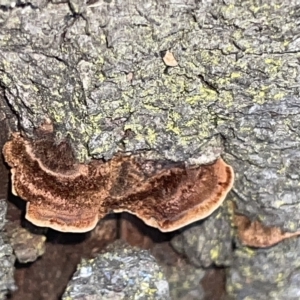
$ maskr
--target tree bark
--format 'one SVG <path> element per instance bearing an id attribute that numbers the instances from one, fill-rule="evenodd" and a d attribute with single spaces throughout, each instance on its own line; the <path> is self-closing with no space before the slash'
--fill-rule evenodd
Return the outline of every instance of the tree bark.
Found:
<path id="1" fill-rule="evenodd" d="M 83 162 L 93 158 L 109 159 L 117 152 L 143 152 L 146 158 L 205 163 L 212 161 L 220 154 L 234 168 L 236 175 L 234 190 L 230 197 L 236 204 L 238 212 L 267 226 L 277 227 L 284 231 L 295 232 L 300 230 L 299 172 L 300 154 L 299 49 L 299 7 L 297 1 L 271 1 L 267 5 L 256 1 L 177 1 L 175 5 L 167 1 L 58 1 L 35 0 L 21 2 L 15 6 L 10 1 L 0 1 L 0 83 L 6 100 L 17 118 L 19 129 L 29 136 L 47 119 L 53 123 L 57 140 L 69 136 L 78 159 Z M 229 294 L 239 300 L 250 294 L 254 299 L 262 299 L 267 293 L 281 295 L 292 300 L 299 275 L 299 259 L 294 259 L 300 248 L 299 240 L 295 238 L 286 240 L 270 249 L 250 250 L 237 242 L 237 249 L 229 249 L 225 246 L 234 234 L 230 228 L 230 209 L 226 205 L 220 211 L 195 227 L 191 236 L 209 242 L 212 227 L 218 243 L 205 243 L 207 255 L 202 259 L 196 241 L 192 247 L 188 242 L 180 249 L 185 253 L 196 253 L 189 258 L 200 266 L 212 263 L 229 266 L 227 286 Z M 178 65 L 167 62 L 163 58 L 170 52 Z M 279 278 L 266 276 L 270 269 L 276 274 L 284 274 Z M 229 228 L 219 235 L 218 230 L 224 222 Z M 191 229 L 182 232 L 181 238 L 187 238 Z M 219 255 L 222 249 L 227 249 L 221 260 Z"/>

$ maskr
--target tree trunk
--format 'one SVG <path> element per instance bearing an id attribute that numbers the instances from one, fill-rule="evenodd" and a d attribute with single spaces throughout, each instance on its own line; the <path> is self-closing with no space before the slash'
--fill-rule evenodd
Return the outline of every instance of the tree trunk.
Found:
<path id="1" fill-rule="evenodd" d="M 58 1 L 35 0 L 18 2 L 1 1 L 0 12 L 1 23 L 0 36 L 0 83 L 6 100 L 16 117 L 18 128 L 29 137 L 34 137 L 34 130 L 46 121 L 51 121 L 58 141 L 69 137 L 78 160 L 85 162 L 93 158 L 111 159 L 117 152 L 143 152 L 146 158 L 203 163 L 211 162 L 220 155 L 234 168 L 236 178 L 233 191 L 228 199 L 235 203 L 235 212 L 246 216 L 250 222 L 258 222 L 249 239 L 268 239 L 261 246 L 274 246 L 266 249 L 249 248 L 243 244 L 252 246 L 243 233 L 247 228 L 239 228 L 241 241 L 232 229 L 233 206 L 229 202 L 205 221 L 186 229 L 173 241 L 174 247 L 189 256 L 190 260 L 200 267 L 215 264 L 230 267 L 227 276 L 227 292 L 235 299 L 244 299 L 248 296 L 254 299 L 264 299 L 268 293 L 270 299 L 293 299 L 299 294 L 299 259 L 300 243 L 298 238 L 285 239 L 285 234 L 300 231 L 300 187 L 299 182 L 300 150 L 299 49 L 299 7 L 297 1 L 269 1 L 268 5 L 257 1 L 178 1 L 174 4 L 168 1 Z M 280 230 L 277 242 L 269 243 L 270 227 Z M 258 232 L 258 225 L 267 228 Z M 237 246 L 232 250 L 232 238 Z"/>

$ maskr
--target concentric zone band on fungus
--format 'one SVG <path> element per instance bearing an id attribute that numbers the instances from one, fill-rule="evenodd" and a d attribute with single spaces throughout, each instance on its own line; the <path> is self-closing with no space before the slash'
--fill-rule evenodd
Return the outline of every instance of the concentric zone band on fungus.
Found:
<path id="1" fill-rule="evenodd" d="M 195 168 L 186 168 L 184 164 L 168 162 L 144 161 L 139 156 L 131 156 L 117 155 L 108 162 L 94 160 L 88 164 L 80 164 L 76 162 L 70 145 L 66 142 L 55 144 L 52 134 L 47 134 L 42 138 L 31 140 L 23 137 L 18 133 L 14 133 L 3 149 L 4 158 L 11 168 L 12 180 L 12 192 L 27 201 L 26 218 L 35 225 L 48 227 L 65 232 L 84 232 L 94 229 L 99 219 L 112 212 L 128 212 L 137 216 L 147 224 L 164 232 L 175 230 L 208 216 L 219 207 L 232 187 L 234 179 L 234 170 L 220 158 L 210 165 L 205 165 Z"/>

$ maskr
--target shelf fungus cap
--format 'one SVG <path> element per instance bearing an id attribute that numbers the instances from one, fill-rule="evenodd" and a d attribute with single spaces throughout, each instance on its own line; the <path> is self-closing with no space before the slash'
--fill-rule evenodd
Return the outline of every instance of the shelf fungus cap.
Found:
<path id="1" fill-rule="evenodd" d="M 82 207 L 78 207 L 75 209 L 70 206 L 65 206 L 65 210 L 56 210 L 52 202 L 48 208 L 45 204 L 41 205 L 35 203 L 27 202 L 26 207 L 26 219 L 37 226 L 44 227 L 48 227 L 56 230 L 62 232 L 69 232 L 80 233 L 87 232 L 95 228 L 99 220 L 98 214 L 96 210 L 83 209 Z"/>
<path id="2" fill-rule="evenodd" d="M 76 162 L 71 147 L 67 142 L 55 143 L 51 134 L 36 140 L 31 140 L 24 138 L 19 134 L 14 134 L 11 140 L 6 143 L 3 149 L 3 153 L 6 161 L 11 167 L 12 181 L 12 192 L 27 201 L 26 218 L 34 224 L 40 226 L 48 227 L 65 232 L 84 232 L 94 229 L 99 219 L 112 212 L 128 212 L 135 215 L 141 219 L 148 225 L 157 228 L 163 232 L 173 231 L 207 217 L 221 205 L 233 185 L 234 177 L 233 169 L 220 158 L 210 165 L 202 165 L 198 167 L 186 167 L 184 163 L 144 161 L 134 156 L 116 156 L 108 162 L 93 161 L 89 164 L 80 164 Z"/>
<path id="3" fill-rule="evenodd" d="M 114 212 L 127 212 L 135 215 L 142 220 L 148 225 L 157 228 L 163 232 L 168 232 L 176 230 L 207 217 L 213 212 L 222 204 L 233 185 L 234 179 L 234 173 L 232 167 L 228 165 L 219 157 L 213 164 L 205 165 L 195 168 L 181 168 L 175 167 L 171 169 L 159 172 L 148 181 L 149 189 L 142 192 L 137 192 L 124 199 L 126 205 L 122 205 L 122 201 L 115 205 Z"/>
<path id="4" fill-rule="evenodd" d="M 247 217 L 243 215 L 235 214 L 234 217 L 234 223 L 237 228 L 238 237 L 242 244 L 249 247 L 260 248 L 265 248 L 273 246 L 279 243 L 285 239 L 294 237 L 300 235 L 300 231 L 292 232 L 284 232 L 281 228 L 273 226 L 266 226 L 261 222 L 257 220 L 252 221 Z"/>
<path id="5" fill-rule="evenodd" d="M 10 140 L 4 145 L 3 152 L 6 161 L 12 169 L 11 170 L 12 193 L 27 201 L 26 212 L 25 218 L 37 226 L 47 227 L 64 232 L 85 232 L 93 229 L 99 220 L 97 203 L 95 198 L 99 190 L 101 191 L 96 182 L 91 182 L 89 176 L 89 171 L 87 166 L 76 163 L 71 150 L 67 144 L 54 145 L 52 138 L 48 138 L 34 142 L 28 140 L 15 133 Z M 101 174 L 95 174 L 95 181 Z"/>

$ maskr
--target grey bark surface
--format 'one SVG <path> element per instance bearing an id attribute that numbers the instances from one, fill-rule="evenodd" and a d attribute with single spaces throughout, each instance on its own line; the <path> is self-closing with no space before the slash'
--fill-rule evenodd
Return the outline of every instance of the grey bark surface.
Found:
<path id="1" fill-rule="evenodd" d="M 3 228 L 5 224 L 5 216 L 7 207 L 5 199 L 0 199 L 0 299 L 6 299 L 7 295 L 8 294 L 16 290 L 17 286 L 16 288 L 14 277 L 14 270 L 15 257 L 13 253 L 13 249 L 9 243 L 8 239 L 3 231 Z"/>
<path id="2" fill-rule="evenodd" d="M 8 236 L 10 245 L 12 246 L 14 254 L 19 263 L 27 263 L 36 261 L 39 257 L 43 255 L 45 251 L 45 247 L 46 237 L 40 234 L 35 234 L 31 232 L 27 229 L 16 226 L 13 222 L 10 224 L 6 224 L 5 229 L 6 227 L 6 232 Z"/>
<path id="3" fill-rule="evenodd" d="M 171 241 L 172 246 L 180 253 L 184 254 L 192 264 L 198 267 L 209 267 L 213 265 L 220 266 L 231 266 L 233 257 L 232 241 L 234 234 L 233 228 L 231 227 L 230 214 L 231 211 L 228 205 L 224 205 L 210 216 L 210 217 L 202 221 L 193 224 L 180 230 L 180 234 L 176 235 Z"/>
<path id="4" fill-rule="evenodd" d="M 14 265 L 15 261 L 15 256 L 13 252 L 13 249 L 9 242 L 9 238 L 5 231 L 6 220 L 7 204 L 6 199 L 7 183 L 8 181 L 6 177 L 7 175 L 7 169 L 6 171 L 4 165 L 2 162 L 2 158 L 0 158 L 0 223 L 0 300 L 6 299 L 8 294 L 16 290 L 17 286 L 16 288 L 14 277 L 14 273 L 15 269 Z M 4 143 L 7 139 L 8 128 L 7 122 L 1 112 L 6 110 L 7 107 L 2 103 L 0 97 L 0 106 L 1 110 L 0 115 L 0 128 L 3 130 L 0 130 L 0 147 L 2 148 Z"/>
<path id="5" fill-rule="evenodd" d="M 124 299 L 155 300 L 167 300 L 171 299 L 169 293 L 169 285 L 164 276 L 160 267 L 156 262 L 153 256 L 147 251 L 132 247 L 119 241 L 109 245 L 106 252 L 98 255 L 95 259 L 89 260 L 82 260 L 62 297 L 63 300 L 76 299 L 104 300 L 113 299 L 120 300 Z"/>
<path id="6" fill-rule="evenodd" d="M 252 300 L 275 299 L 299 299 L 300 295 L 299 285 L 300 283 L 300 270 L 299 272 L 300 261 L 298 253 L 300 239 L 289 239 L 269 249 L 260 249 L 254 250 L 246 247 L 240 248 L 235 252 L 232 266 L 228 269 L 227 284 L 227 290 L 232 299 L 248 299 Z"/>
<path id="7" fill-rule="evenodd" d="M 300 231 L 299 196 L 300 137 L 299 64 L 300 49 L 299 30 L 299 1 L 272 1 L 265 3 L 254 1 L 179 1 L 175 3 L 156 1 L 55 1 L 37 1 L 2 2 L 0 8 L 0 83 L 9 104 L 18 118 L 19 127 L 29 136 L 46 118 L 53 121 L 58 140 L 69 135 L 79 160 L 87 161 L 91 158 L 111 158 L 117 151 L 132 152 L 142 151 L 147 158 L 160 158 L 199 164 L 211 161 L 221 153 L 226 161 L 232 165 L 237 176 L 232 197 L 240 212 L 269 226 L 277 226 L 288 231 Z M 190 259 L 200 265 L 205 265 L 221 255 L 201 256 L 190 244 L 197 245 L 197 239 L 210 240 L 210 228 L 220 228 L 222 222 L 229 224 L 228 217 L 214 218 L 215 214 L 209 220 L 198 224 L 198 233 L 194 226 L 186 230 L 184 238 L 190 233 L 194 242 L 181 246 L 181 252 L 191 253 Z M 235 260 L 228 275 L 228 283 L 236 280 L 235 276 L 244 268 L 250 277 L 262 271 L 258 264 L 252 264 L 251 258 L 243 259 L 240 253 L 247 253 L 244 246 L 233 252 Z M 290 240 L 271 248 L 277 256 L 288 251 L 292 256 L 300 250 L 297 240 Z M 214 234 L 219 242 L 208 244 L 205 253 L 213 253 L 217 244 L 224 245 L 228 240 L 228 231 L 224 230 L 224 234 Z M 177 67 L 167 67 L 161 58 L 168 49 L 179 63 Z M 277 263 L 260 253 L 270 250 L 254 251 L 256 258 L 264 260 L 263 264 L 276 271 Z M 299 267 L 295 261 L 280 260 L 281 268 L 288 267 L 292 272 Z M 231 295 L 240 295 L 240 284 L 230 286 Z M 266 281 L 273 290 L 284 287 Z M 229 265 L 227 255 L 218 264 Z M 259 292 L 263 285 L 256 285 L 252 288 Z M 291 276 L 280 283 L 285 287 Z"/>

